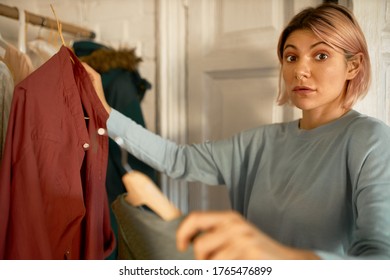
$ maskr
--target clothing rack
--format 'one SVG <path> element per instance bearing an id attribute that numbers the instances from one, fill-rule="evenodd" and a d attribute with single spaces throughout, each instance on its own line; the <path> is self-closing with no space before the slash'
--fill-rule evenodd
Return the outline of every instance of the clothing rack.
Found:
<path id="1" fill-rule="evenodd" d="M 29 23 L 47 28 L 53 28 L 53 26 L 57 26 L 57 21 L 53 19 L 31 13 L 32 12 L 25 11 L 26 17 L 26 21 Z M 75 35 L 81 37 L 93 39 L 97 36 L 93 31 L 67 23 L 61 22 L 62 28 L 62 32 L 64 32 Z M 0 16 L 4 16 L 15 19 L 19 19 L 19 10 L 15 7 L 11 7 L 0 3 Z"/>

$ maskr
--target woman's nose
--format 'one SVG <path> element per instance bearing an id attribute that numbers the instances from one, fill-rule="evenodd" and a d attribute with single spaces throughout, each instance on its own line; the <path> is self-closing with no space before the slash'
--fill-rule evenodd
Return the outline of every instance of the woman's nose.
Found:
<path id="1" fill-rule="evenodd" d="M 298 61 L 295 66 L 296 66 L 294 72 L 295 77 L 297 80 L 301 80 L 304 78 L 309 78 L 311 74 L 311 72 L 309 62 L 305 61 L 305 59 L 302 59 Z"/>

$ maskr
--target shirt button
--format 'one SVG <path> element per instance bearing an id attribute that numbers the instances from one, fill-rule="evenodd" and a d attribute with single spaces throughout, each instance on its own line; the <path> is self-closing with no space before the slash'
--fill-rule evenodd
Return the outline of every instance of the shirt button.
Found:
<path id="1" fill-rule="evenodd" d="M 106 130 L 103 128 L 99 128 L 97 132 L 98 134 L 102 136 L 106 134 Z"/>
<path id="2" fill-rule="evenodd" d="M 84 143 L 83 146 L 84 149 L 88 149 L 90 145 L 88 143 Z"/>
<path id="3" fill-rule="evenodd" d="M 64 257 L 65 259 L 69 259 L 70 257 L 70 251 L 68 250 L 66 251 L 65 252 Z"/>

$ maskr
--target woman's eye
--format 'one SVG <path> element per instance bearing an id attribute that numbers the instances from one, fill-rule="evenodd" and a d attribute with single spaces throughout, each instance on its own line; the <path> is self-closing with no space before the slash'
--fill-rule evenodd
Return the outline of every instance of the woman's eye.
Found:
<path id="1" fill-rule="evenodd" d="M 324 53 L 319 53 L 321 54 L 317 54 L 315 57 L 316 60 L 324 60 L 328 58 L 328 55 Z"/>
<path id="2" fill-rule="evenodd" d="M 296 56 L 292 55 L 287 55 L 285 59 L 286 59 L 287 62 L 291 62 L 296 61 Z"/>

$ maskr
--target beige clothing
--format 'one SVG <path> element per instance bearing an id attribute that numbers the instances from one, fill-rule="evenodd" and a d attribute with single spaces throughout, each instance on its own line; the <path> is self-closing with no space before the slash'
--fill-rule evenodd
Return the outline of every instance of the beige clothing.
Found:
<path id="1" fill-rule="evenodd" d="M 14 82 L 11 74 L 7 66 L 4 62 L 0 61 L 0 161 L 1 161 L 3 154 L 4 147 L 8 122 L 10 111 L 11 106 L 14 87 Z"/>
<path id="2" fill-rule="evenodd" d="M 4 58 L 3 60 L 8 67 L 13 77 L 15 86 L 35 70 L 32 64 L 31 60 L 26 54 L 19 51 L 18 49 L 11 45 L 8 45 L 5 52 Z"/>

